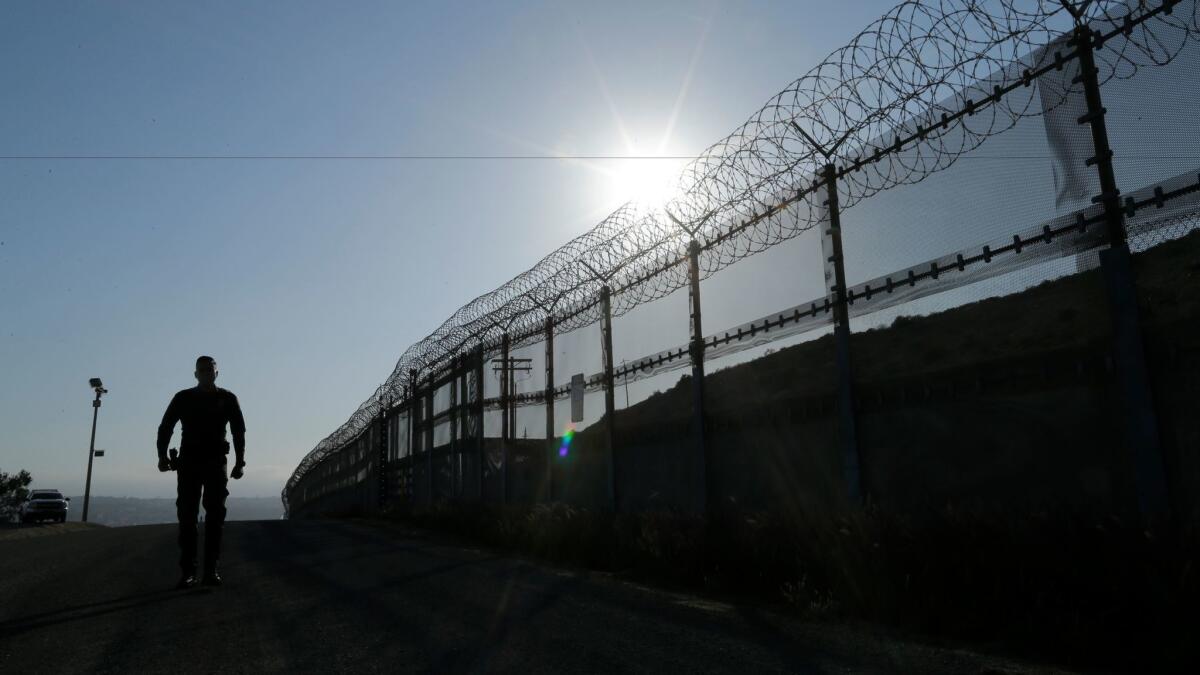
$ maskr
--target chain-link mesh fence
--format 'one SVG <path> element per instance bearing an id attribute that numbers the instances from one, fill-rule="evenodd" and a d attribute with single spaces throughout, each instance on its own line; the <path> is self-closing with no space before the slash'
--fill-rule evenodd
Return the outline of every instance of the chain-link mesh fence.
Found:
<path id="1" fill-rule="evenodd" d="M 902 511 L 963 501 L 1120 510 L 1133 503 L 1149 509 L 1158 479 L 1178 511 L 1195 515 L 1195 383 L 1200 194 L 1200 141 L 1190 120 L 1199 101 L 1200 29 L 1193 0 L 1080 2 L 904 2 L 778 95 L 734 133 L 706 150 L 680 177 L 678 196 L 662 207 L 627 205 L 507 284 L 465 305 L 431 335 L 405 352 L 386 381 L 345 423 L 304 458 L 283 492 L 291 515 L 394 499 L 421 505 L 447 498 L 518 504 L 554 500 L 607 509 L 706 508 L 729 502 L 808 511 L 871 500 Z M 387 422 L 389 450 L 359 456 L 381 419 Z M 363 472 L 385 471 L 387 490 L 365 493 Z"/>

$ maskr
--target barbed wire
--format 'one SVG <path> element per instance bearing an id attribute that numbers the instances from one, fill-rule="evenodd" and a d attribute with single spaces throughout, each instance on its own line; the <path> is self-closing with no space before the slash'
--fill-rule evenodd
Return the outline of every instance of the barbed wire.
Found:
<path id="1" fill-rule="evenodd" d="M 356 438 L 387 409 L 412 392 L 411 370 L 424 382 L 473 349 L 495 349 L 506 332 L 515 348 L 540 341 L 547 318 L 560 335 L 599 321 L 601 287 L 610 287 L 615 317 L 687 285 L 686 250 L 693 238 L 702 245 L 701 272 L 704 277 L 812 228 L 824 218 L 819 177 L 825 164 L 836 166 L 840 204 L 844 210 L 881 191 L 922 180 L 945 169 L 990 138 L 1056 105 L 1053 96 L 1011 95 L 1013 91 L 1028 90 L 1041 74 L 1062 68 L 1077 56 L 1067 38 L 1078 23 L 1108 35 L 1095 54 L 1101 82 L 1132 77 L 1142 67 L 1168 64 L 1200 30 L 1194 2 L 1011 0 L 911 0 L 902 2 L 771 99 L 734 132 L 709 147 L 685 167 L 677 181 L 675 196 L 663 206 L 625 205 L 506 284 L 467 303 L 428 336 L 405 351 L 386 380 L 346 421 L 303 458 L 283 491 L 284 502 L 312 466 Z M 1069 85 L 1057 92 L 1060 103 L 1072 92 Z"/>

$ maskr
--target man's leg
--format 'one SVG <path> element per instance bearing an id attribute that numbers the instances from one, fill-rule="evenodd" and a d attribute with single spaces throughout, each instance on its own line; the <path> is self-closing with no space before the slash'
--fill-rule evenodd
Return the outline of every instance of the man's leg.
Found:
<path id="1" fill-rule="evenodd" d="M 205 511 L 205 577 L 215 574 L 220 556 L 222 531 L 226 513 L 227 481 L 227 464 L 223 461 L 205 468 L 203 503 Z"/>
<path id="2" fill-rule="evenodd" d="M 201 482 L 197 473 L 192 467 L 180 466 L 177 470 L 177 515 L 179 523 L 178 539 L 180 550 L 180 566 L 184 577 L 195 574 L 197 565 L 197 527 L 196 522 L 200 505 L 201 491 Z"/>

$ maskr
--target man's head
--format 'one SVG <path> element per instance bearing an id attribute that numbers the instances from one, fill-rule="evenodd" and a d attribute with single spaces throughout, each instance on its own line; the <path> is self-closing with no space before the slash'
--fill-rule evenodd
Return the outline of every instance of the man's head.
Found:
<path id="1" fill-rule="evenodd" d="M 195 369 L 195 376 L 200 386 L 205 387 L 213 386 L 218 373 L 215 359 L 210 356 L 201 356 L 196 360 Z"/>

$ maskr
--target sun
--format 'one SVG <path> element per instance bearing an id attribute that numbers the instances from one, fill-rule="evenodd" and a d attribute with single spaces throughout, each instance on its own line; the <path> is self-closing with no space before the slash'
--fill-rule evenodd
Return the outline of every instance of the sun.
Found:
<path id="1" fill-rule="evenodd" d="M 611 187 L 611 198 L 622 203 L 632 201 L 648 207 L 661 207 L 673 197 L 678 188 L 678 181 L 684 162 L 676 157 L 634 155 L 611 161 L 611 165 L 606 172 L 609 176 Z"/>

